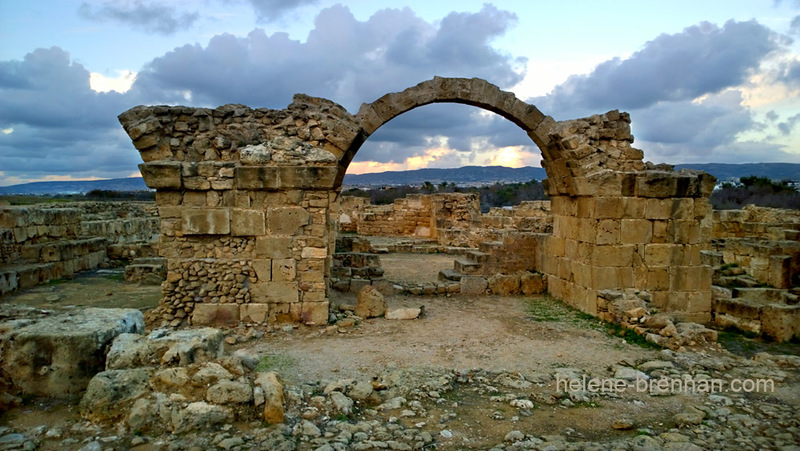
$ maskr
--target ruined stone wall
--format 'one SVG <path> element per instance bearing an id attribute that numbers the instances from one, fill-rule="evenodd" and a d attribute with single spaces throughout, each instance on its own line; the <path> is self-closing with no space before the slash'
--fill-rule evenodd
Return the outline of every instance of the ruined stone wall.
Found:
<path id="1" fill-rule="evenodd" d="M 364 235 L 402 236 L 437 239 L 440 231 L 457 230 L 465 230 L 473 226 L 480 217 L 479 202 L 476 194 L 444 193 L 431 195 L 415 194 L 396 200 L 391 205 L 372 205 L 366 198 L 343 196 L 338 217 L 340 232 L 354 232 Z"/>
<path id="2" fill-rule="evenodd" d="M 744 238 L 774 240 L 800 240 L 800 211 L 763 207 L 748 205 L 739 210 L 722 210 L 714 211 L 714 218 L 712 234 L 712 238 L 716 239 L 723 238 Z"/>
<path id="3" fill-rule="evenodd" d="M 343 108 L 327 100 L 297 95 L 287 110 L 251 109 L 241 105 L 228 105 L 214 109 L 178 107 L 138 107 L 121 114 L 120 120 L 146 163 L 139 167 L 148 186 L 156 189 L 161 225 L 160 254 L 168 259 L 167 280 L 162 286 L 163 297 L 157 312 L 163 320 L 173 325 L 184 323 L 203 324 L 238 322 L 280 322 L 285 321 L 324 324 L 328 316 L 326 285 L 334 236 L 330 222 L 330 206 L 338 197 L 332 190 L 337 173 L 337 161 L 343 154 L 341 136 L 354 129 L 353 118 Z"/>
<path id="4" fill-rule="evenodd" d="M 43 282 L 71 275 L 80 271 L 95 268 L 105 259 L 107 242 L 104 237 L 83 236 L 81 232 L 82 211 L 77 208 L 54 208 L 50 205 L 34 205 L 25 207 L 16 207 L 8 206 L 0 207 L 0 269 L 0 295 L 19 289 L 31 287 Z"/>
<path id="5" fill-rule="evenodd" d="M 711 208 L 708 199 L 716 179 L 699 171 L 673 171 L 671 167 L 647 165 L 641 162 L 641 151 L 630 147 L 634 137 L 630 136 L 629 118 L 625 113 L 610 112 L 585 119 L 558 123 L 549 134 L 551 145 L 542 151 L 551 155 L 544 161 L 549 175 L 547 186 L 554 216 L 553 235 L 547 241 L 542 270 L 549 275 L 548 286 L 551 294 L 593 314 L 597 313 L 597 291 L 607 289 L 632 288 L 652 293 L 652 307 L 674 312 L 685 319 L 704 322 L 710 319 L 712 269 L 701 262 L 700 252 L 708 248 L 712 224 Z M 553 178 L 551 172 L 567 171 L 573 177 Z"/>
<path id="6" fill-rule="evenodd" d="M 750 276 L 760 283 L 776 288 L 789 289 L 800 271 L 800 212 L 793 210 L 786 210 L 749 205 L 740 210 L 723 210 L 714 212 L 712 249 L 718 256 L 720 264 L 735 265 L 742 268 Z"/>
<path id="7" fill-rule="evenodd" d="M 631 147 L 630 117 L 617 111 L 578 120 L 559 122 L 483 79 L 435 78 L 401 92 L 388 94 L 361 108 L 355 117 L 328 100 L 296 95 L 286 110 L 251 109 L 237 104 L 213 109 L 178 107 L 135 107 L 119 118 L 145 163 L 139 167 L 147 185 L 156 190 L 162 224 L 161 253 L 168 258 L 169 274 L 159 312 L 172 325 L 190 322 L 283 320 L 320 324 L 328 319 L 327 283 L 334 238 L 339 189 L 349 164 L 364 141 L 384 123 L 414 108 L 436 102 L 464 103 L 496 112 L 522 128 L 541 150 L 553 215 L 553 236 L 542 241 L 542 271 L 547 274 L 550 293 L 587 312 L 597 314 L 598 292 L 607 288 L 651 291 L 653 307 L 671 311 L 688 319 L 706 321 L 710 316 L 711 270 L 700 261 L 700 251 L 708 248 L 711 230 L 711 210 L 707 200 L 716 180 L 707 173 L 644 165 L 642 151 Z M 232 284 L 204 287 L 204 277 L 213 272 L 215 279 Z M 274 267 L 293 259 L 294 271 Z"/>

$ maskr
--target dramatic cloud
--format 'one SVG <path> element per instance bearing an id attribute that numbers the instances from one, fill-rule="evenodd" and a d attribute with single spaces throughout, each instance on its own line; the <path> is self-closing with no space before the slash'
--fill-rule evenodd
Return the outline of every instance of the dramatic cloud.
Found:
<path id="1" fill-rule="evenodd" d="M 600 64 L 590 74 L 573 76 L 546 96 L 529 99 L 546 113 L 560 119 L 580 117 L 613 109 L 629 110 L 633 118 L 632 129 L 637 140 L 636 145 L 644 150 L 646 159 L 671 163 L 721 161 L 731 162 L 774 161 L 798 161 L 798 156 L 784 151 L 781 145 L 764 142 L 738 142 L 744 132 L 764 130 L 768 125 L 754 121 L 752 111 L 744 105 L 742 90 L 768 59 L 785 50 L 786 40 L 755 21 L 741 22 L 730 21 L 721 27 L 706 23 L 688 27 L 682 33 L 657 37 L 627 59 L 616 58 Z M 785 63 L 780 77 L 786 84 L 800 72 L 800 65 Z M 775 122 L 778 117 L 774 111 L 766 115 L 767 122 Z"/>
<path id="2" fill-rule="evenodd" d="M 316 19 L 315 27 L 304 42 L 290 39 L 286 33 L 267 34 L 258 28 L 242 38 L 226 34 L 214 36 L 207 45 L 185 45 L 155 59 L 140 72 L 136 84 L 143 89 L 183 93 L 191 92 L 192 103 L 209 105 L 243 103 L 255 106 L 283 107 L 290 102 L 292 93 L 302 92 L 336 100 L 352 111 L 362 102 L 373 100 L 387 92 L 406 88 L 436 75 L 482 77 L 507 88 L 518 83 L 524 75 L 516 66 L 523 63 L 496 51 L 488 42 L 504 32 L 515 19 L 513 15 L 486 4 L 480 12 L 468 14 L 451 13 L 437 27 L 418 17 L 409 9 L 379 11 L 365 22 L 357 21 L 346 7 L 336 6 L 323 10 Z"/>
<path id="3" fill-rule="evenodd" d="M 797 114 L 790 117 L 785 121 L 778 124 L 778 128 L 783 135 L 789 135 L 793 130 L 800 122 L 800 114 Z"/>
<path id="4" fill-rule="evenodd" d="M 126 176 L 135 171 L 138 155 L 129 150 L 130 145 L 116 120 L 117 115 L 132 105 L 133 98 L 113 92 L 99 93 L 92 90 L 89 84 L 90 74 L 82 65 L 72 62 L 68 53 L 57 47 L 47 49 L 38 49 L 28 55 L 21 61 L 0 61 L 0 126 L 0 167 L 4 168 L 4 177 L 20 179 L 37 179 L 54 174 L 69 174 L 77 176 Z"/>
<path id="5" fill-rule="evenodd" d="M 156 2 L 149 2 L 140 0 L 126 1 L 105 1 L 101 5 L 94 7 L 88 3 L 82 3 L 78 11 L 81 16 L 91 20 L 100 21 L 114 21 L 147 31 L 167 35 L 192 26 L 201 16 L 196 12 L 188 13 L 178 13 L 175 8 Z"/>
<path id="6" fill-rule="evenodd" d="M 534 99 L 553 114 L 570 117 L 579 116 L 589 111 L 597 112 L 617 108 L 630 110 L 648 107 L 658 102 L 690 100 L 706 94 L 719 92 L 729 87 L 741 85 L 756 70 L 763 59 L 778 48 L 772 32 L 767 28 L 754 21 L 740 22 L 729 21 L 721 28 L 715 25 L 704 23 L 686 28 L 682 33 L 660 36 L 645 44 L 644 48 L 627 59 L 616 58 L 599 64 L 591 74 L 573 76 L 544 98 Z"/>
<path id="7" fill-rule="evenodd" d="M 257 19 L 260 22 L 270 22 L 278 19 L 289 11 L 303 6 L 316 4 L 319 0 L 247 0 L 253 7 L 256 13 Z"/>
<path id="8" fill-rule="evenodd" d="M 354 113 L 361 103 L 373 101 L 385 93 L 402 90 L 434 76 L 482 77 L 507 89 L 522 80 L 525 60 L 502 54 L 491 46 L 491 40 L 505 32 L 516 20 L 513 14 L 485 5 L 478 13 L 451 13 L 438 24 L 432 24 L 418 17 L 409 8 L 380 10 L 366 21 L 358 21 L 345 6 L 336 6 L 323 10 L 316 19 L 315 26 L 305 42 L 290 39 L 285 33 L 266 34 L 263 30 L 255 30 L 243 38 L 225 34 L 213 37 L 206 46 L 189 45 L 178 48 L 152 61 L 138 75 L 132 91 L 168 93 L 170 101 L 209 106 L 232 103 L 281 108 L 290 103 L 292 94 L 300 92 L 337 101 Z M 513 125 L 502 119 L 489 122 L 459 111 L 426 107 L 422 116 L 401 117 L 386 126 L 386 134 L 369 140 L 356 158 L 387 162 L 401 162 L 424 151 L 429 140 L 440 135 L 450 137 L 450 144 L 461 150 L 469 150 L 473 137 L 501 141 Z M 530 140 L 518 131 L 514 144 L 530 144 Z M 485 130 L 486 135 L 476 135 L 475 130 Z M 386 147 L 387 141 L 401 145 Z"/>

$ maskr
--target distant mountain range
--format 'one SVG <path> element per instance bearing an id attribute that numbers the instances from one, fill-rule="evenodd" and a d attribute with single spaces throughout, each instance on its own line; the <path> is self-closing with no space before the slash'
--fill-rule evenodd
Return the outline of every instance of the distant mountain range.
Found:
<path id="1" fill-rule="evenodd" d="M 16 194 L 39 195 L 66 194 L 83 194 L 93 190 L 128 191 L 140 191 L 149 189 L 145 184 L 141 177 L 132 177 L 130 178 L 123 178 L 87 181 L 67 181 L 37 182 L 8 186 L 4 187 L 0 187 L 0 194 Z"/>
<path id="2" fill-rule="evenodd" d="M 462 168 L 446 169 L 430 168 L 406 171 L 394 171 L 365 174 L 347 174 L 344 179 L 344 184 L 349 187 L 360 187 L 420 185 L 426 182 L 437 184 L 444 182 L 460 185 L 483 185 L 495 183 L 515 183 L 546 179 L 545 169 L 534 167 L 512 168 L 498 166 L 467 166 Z M 135 191 L 148 190 L 141 177 L 87 181 L 51 182 L 37 182 L 0 187 L 0 194 L 50 195 L 55 194 L 83 194 L 92 190 Z M 685 164 L 675 165 L 676 170 L 684 168 L 703 170 L 715 176 L 720 180 L 736 179 L 753 175 L 769 178 L 775 180 L 789 180 L 800 181 L 800 164 L 782 163 L 726 164 L 711 163 L 709 164 Z"/>

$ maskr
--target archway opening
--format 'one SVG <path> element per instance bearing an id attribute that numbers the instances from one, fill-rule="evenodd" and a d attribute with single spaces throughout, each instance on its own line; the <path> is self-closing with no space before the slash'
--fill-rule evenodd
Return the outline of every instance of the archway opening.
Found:
<path id="1" fill-rule="evenodd" d="M 420 173 L 394 173 L 380 186 L 367 187 L 342 176 L 339 211 L 334 214 L 338 224 L 337 254 L 332 261 L 331 276 L 333 291 L 357 292 L 367 284 L 377 284 L 389 292 L 398 291 L 414 294 L 448 294 L 460 289 L 460 277 L 467 275 L 489 277 L 491 272 L 536 271 L 537 235 L 551 233 L 552 221 L 541 181 L 546 173 L 540 165 L 542 155 L 525 128 L 481 103 L 457 100 L 409 108 L 387 120 L 357 147 L 344 171 L 358 173 L 426 169 Z M 511 266 L 506 267 L 504 240 L 509 237 L 518 244 L 526 243 Z M 517 216 L 520 200 L 531 201 L 524 206 L 526 219 L 523 224 Z M 379 254 L 374 257 L 348 257 L 341 254 Z M 348 264 L 368 266 L 348 268 Z M 437 169 L 452 169 L 446 173 Z"/>

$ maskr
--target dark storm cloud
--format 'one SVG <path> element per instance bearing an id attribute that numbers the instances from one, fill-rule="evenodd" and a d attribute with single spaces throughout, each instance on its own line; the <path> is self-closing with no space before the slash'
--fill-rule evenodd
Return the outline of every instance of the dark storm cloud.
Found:
<path id="1" fill-rule="evenodd" d="M 118 176 L 129 175 L 136 170 L 137 154 L 132 150 L 116 120 L 116 115 L 130 107 L 134 100 L 131 96 L 113 92 L 99 93 L 90 89 L 89 72 L 81 65 L 72 61 L 68 53 L 57 47 L 47 49 L 38 49 L 26 55 L 22 61 L 0 61 L 0 130 L 14 130 L 9 133 L 0 133 L 0 169 L 6 177 L 36 178 L 52 174 L 67 174 L 89 176 Z"/>
<path id="2" fill-rule="evenodd" d="M 687 100 L 742 84 L 766 56 L 779 48 L 774 35 L 768 28 L 754 21 L 742 22 L 729 21 L 722 28 L 707 22 L 692 26 L 677 34 L 661 35 L 645 44 L 644 48 L 626 59 L 615 58 L 600 64 L 590 74 L 572 76 L 547 96 L 533 100 L 547 112 L 561 118 L 576 117 L 584 114 L 619 108 L 630 110 L 645 108 L 658 102 Z"/>
<path id="3" fill-rule="evenodd" d="M 750 130 L 762 130 L 767 126 L 754 120 L 750 109 L 742 104 L 742 93 L 737 87 L 747 83 L 749 76 L 755 73 L 766 58 L 785 49 L 786 40 L 755 21 L 741 22 L 728 21 L 722 28 L 705 22 L 689 27 L 677 34 L 660 36 L 645 44 L 643 48 L 626 59 L 616 58 L 600 64 L 590 74 L 572 76 L 546 96 L 529 99 L 546 113 L 558 119 L 574 118 L 615 109 L 630 111 L 637 146 L 644 150 L 646 159 L 671 163 L 716 161 L 720 162 L 771 161 L 777 156 L 796 162 L 797 156 L 783 152 L 780 145 L 760 143 L 737 143 L 737 135 Z M 800 66 L 785 65 L 781 76 L 787 83 L 800 72 Z"/>
<path id="4" fill-rule="evenodd" d="M 478 13 L 447 15 L 437 27 L 416 16 L 410 9 L 380 11 L 364 22 L 356 20 L 347 8 L 339 5 L 323 10 L 316 19 L 315 26 L 305 42 L 290 39 L 286 33 L 267 34 L 260 28 L 241 38 L 226 34 L 214 36 L 206 46 L 186 45 L 153 60 L 139 74 L 136 83 L 153 90 L 181 92 L 191 90 L 194 103 L 213 105 L 236 102 L 256 106 L 283 107 L 291 101 L 291 94 L 299 92 L 333 99 L 354 112 L 360 103 L 374 100 L 387 92 L 401 90 L 435 76 L 479 76 L 507 88 L 522 80 L 523 74 L 514 68 L 516 62 L 492 48 L 488 41 L 503 33 L 514 20 L 514 16 L 487 5 Z"/>
<path id="5" fill-rule="evenodd" d="M 357 21 L 348 8 L 339 5 L 324 10 L 317 16 L 314 27 L 305 42 L 290 39 L 286 33 L 267 34 L 262 30 L 255 30 L 243 38 L 225 34 L 213 37 L 206 46 L 186 45 L 153 60 L 138 75 L 133 91 L 169 93 L 176 98 L 191 91 L 191 104 L 214 106 L 229 102 L 283 109 L 297 92 L 332 99 L 355 113 L 362 102 L 370 102 L 388 92 L 399 91 L 435 76 L 482 77 L 506 89 L 522 80 L 524 73 L 518 68 L 524 61 L 501 53 L 491 46 L 490 41 L 505 32 L 516 20 L 514 15 L 489 5 L 474 13 L 451 13 L 436 24 L 425 21 L 408 8 L 380 10 L 366 21 Z M 473 137 L 480 126 L 471 115 L 435 109 L 420 116 L 400 117 L 389 123 L 383 141 L 402 143 L 409 151 L 382 152 L 370 139 L 359 154 L 374 156 L 377 161 L 402 161 L 413 154 L 412 146 L 422 145 L 428 137 L 439 135 L 451 136 L 461 148 L 470 146 L 462 136 Z M 496 135 L 498 130 L 486 129 L 487 134 Z M 392 155 L 390 160 L 380 155 Z"/>
<path id="6" fill-rule="evenodd" d="M 289 11 L 303 6 L 316 4 L 319 0 L 248 0 L 254 9 L 258 22 L 270 22 L 276 20 L 281 17 Z"/>
<path id="7" fill-rule="evenodd" d="M 792 131 L 800 122 L 800 114 L 796 114 L 788 118 L 787 120 L 780 123 L 777 126 L 780 132 L 784 135 L 789 135 Z"/>
<path id="8" fill-rule="evenodd" d="M 800 36 L 800 15 L 798 15 L 793 18 L 790 24 L 790 29 L 789 34 Z"/>
<path id="9" fill-rule="evenodd" d="M 179 13 L 174 7 L 166 6 L 162 3 L 136 0 L 132 1 L 106 1 L 95 7 L 87 3 L 81 3 L 78 12 L 82 17 L 96 21 L 113 21 L 128 25 L 145 31 L 168 35 L 172 34 L 182 29 L 191 27 L 201 16 L 196 12 Z"/>

